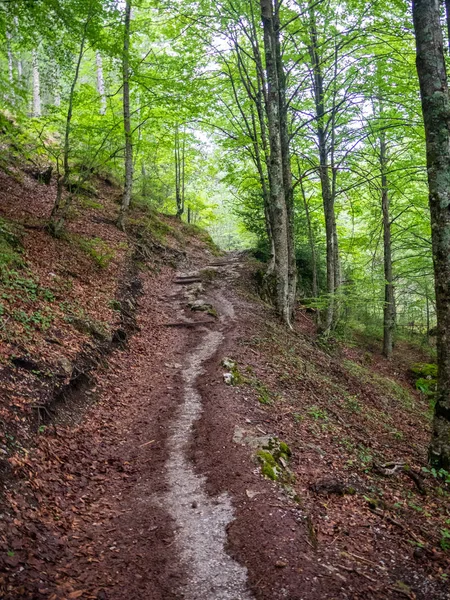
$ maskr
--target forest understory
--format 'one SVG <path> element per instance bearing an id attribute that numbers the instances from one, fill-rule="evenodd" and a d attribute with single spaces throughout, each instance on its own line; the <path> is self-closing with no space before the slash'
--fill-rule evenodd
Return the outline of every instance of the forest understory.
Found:
<path id="1" fill-rule="evenodd" d="M 0 175 L 2 253 L 9 256 L 8 277 L 2 284 L 2 302 L 7 314 L 1 333 L 1 444 L 0 597 L 10 599 L 237 599 L 393 598 L 448 599 L 450 486 L 425 469 L 432 416 L 427 395 L 417 390 L 411 366 L 430 361 L 426 352 L 406 342 L 398 342 L 391 362 L 382 357 L 379 342 L 360 336 L 351 343 L 317 337 L 313 315 L 300 307 L 290 332 L 258 294 L 257 274 L 262 265 L 247 253 L 221 254 L 201 230 L 136 206 L 131 210 L 128 235 L 115 228 L 119 190 L 106 178 L 95 179 L 95 195 L 83 196 L 72 211 L 64 238 L 52 238 L 43 226 L 54 196 L 54 188 L 38 182 L 20 167 Z"/>

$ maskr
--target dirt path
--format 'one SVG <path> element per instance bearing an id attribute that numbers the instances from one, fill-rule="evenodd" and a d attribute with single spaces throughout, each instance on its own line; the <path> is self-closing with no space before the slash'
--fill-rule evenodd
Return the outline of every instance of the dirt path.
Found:
<path id="1" fill-rule="evenodd" d="M 225 489 L 214 495 L 208 494 L 206 477 L 194 468 L 191 455 L 194 447 L 193 426 L 202 414 L 208 396 L 198 391 L 198 381 L 208 360 L 219 360 L 218 351 L 226 342 L 233 328 L 234 309 L 219 287 L 229 278 L 235 277 L 239 264 L 233 256 L 220 264 L 204 265 L 204 276 L 198 271 L 174 274 L 168 269 L 156 279 L 145 274 L 138 316 L 139 331 L 132 337 L 126 350 L 115 352 L 92 391 L 97 399 L 78 426 L 48 441 L 49 452 L 57 458 L 63 474 L 46 511 L 53 527 L 55 512 L 58 520 L 60 556 L 55 564 L 48 564 L 40 575 L 39 598 L 97 598 L 101 600 L 168 600 L 178 598 L 193 600 L 250 600 L 254 596 L 247 590 L 247 569 L 227 553 L 227 530 L 234 518 L 232 499 Z M 187 304 L 195 304 L 197 308 L 208 308 L 211 302 L 213 309 L 192 311 Z M 54 474 L 48 473 L 49 484 L 53 486 Z M 208 447 L 202 443 L 201 452 L 208 453 Z M 207 284 L 197 281 L 206 278 Z"/>
<path id="2" fill-rule="evenodd" d="M 199 600 L 363 600 L 448 598 L 446 582 L 431 574 L 409 543 L 398 536 L 399 531 L 366 509 L 365 493 L 327 496 L 315 493 L 302 469 L 313 470 L 319 481 L 333 469 L 333 463 L 317 445 L 332 442 L 323 428 L 310 441 L 305 437 L 315 431 L 314 422 L 296 439 L 299 426 L 292 418 L 302 406 L 292 405 L 295 390 L 310 380 L 302 372 L 284 370 L 283 357 L 274 345 L 277 335 L 288 357 L 320 352 L 305 339 L 305 346 L 295 347 L 299 334 L 287 335 L 266 305 L 254 299 L 249 264 L 234 256 L 197 267 L 194 271 L 176 273 L 165 267 L 158 276 L 143 274 L 143 291 L 138 310 L 138 330 L 124 350 L 116 350 L 97 375 L 97 384 L 89 391 L 90 403 L 78 425 L 62 427 L 40 438 L 35 464 L 41 469 L 32 479 L 34 497 L 41 503 L 38 514 L 26 507 L 17 512 L 25 515 L 29 536 L 23 544 L 19 535 L 9 564 L 14 570 L 15 584 L 6 600 Z M 285 487 L 262 476 L 254 455 L 264 440 L 275 437 L 290 443 L 294 452 L 288 464 L 297 477 L 291 486 L 299 495 L 294 501 Z M 293 387 L 267 406 L 262 402 L 265 382 L 280 376 Z M 235 359 L 242 377 L 241 385 L 225 385 L 223 359 Z M 317 364 L 331 364 L 328 356 L 317 355 Z M 260 343 L 268 344 L 268 350 L 260 351 Z"/>
<path id="3" fill-rule="evenodd" d="M 172 432 L 168 443 L 169 455 L 166 467 L 169 488 L 163 502 L 176 524 L 175 542 L 187 575 L 187 581 L 180 593 L 190 600 L 207 600 L 213 598 L 220 600 L 244 600 L 252 597 L 246 589 L 247 572 L 225 552 L 226 528 L 233 519 L 233 509 L 227 492 L 211 498 L 205 491 L 205 478 L 195 472 L 188 455 L 192 436 L 192 427 L 201 415 L 203 399 L 196 386 L 196 382 L 203 369 L 203 364 L 216 354 L 224 338 L 223 328 L 233 315 L 232 306 L 222 298 L 220 304 L 228 308 L 219 317 L 220 326 L 213 329 L 203 326 L 197 329 L 197 346 L 191 350 L 185 360 L 182 373 L 183 389 L 183 399 L 171 428 Z M 185 291 L 186 300 L 194 293 L 197 297 L 195 301 L 199 306 L 204 299 L 201 285 L 191 284 Z M 231 262 L 227 262 L 218 269 L 231 269 Z M 199 277 L 199 272 L 189 274 L 194 278 Z M 186 301 L 182 299 L 181 311 Z M 185 318 L 186 323 L 195 321 Z"/>

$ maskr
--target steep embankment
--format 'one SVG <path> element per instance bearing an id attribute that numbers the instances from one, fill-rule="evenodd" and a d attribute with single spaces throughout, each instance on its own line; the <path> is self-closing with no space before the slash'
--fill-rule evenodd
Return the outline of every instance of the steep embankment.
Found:
<path id="1" fill-rule="evenodd" d="M 0 173 L 0 416 L 1 420 L 0 449 L 2 516 L 0 527 L 1 597 L 27 597 L 27 588 L 38 594 L 40 570 L 45 581 L 45 561 L 57 561 L 65 551 L 46 520 L 71 522 L 59 514 L 57 507 L 65 506 L 66 500 L 58 477 L 66 456 L 76 457 L 71 440 L 71 428 L 84 420 L 85 409 L 97 400 L 91 379 L 113 349 L 123 347 L 130 335 L 136 331 L 135 311 L 144 284 L 150 289 L 148 303 L 152 304 L 152 292 L 170 278 L 176 264 L 214 250 L 208 236 L 169 217 L 153 213 L 144 207 L 135 207 L 130 214 L 128 236 L 115 227 L 120 191 L 107 177 L 93 179 L 74 207 L 65 234 L 59 240 L 50 236 L 45 228 L 55 197 L 54 180 L 48 186 L 37 179 L 43 167 L 12 156 L 6 170 Z M 62 441 L 64 452 L 60 457 L 50 452 L 48 442 L 52 436 Z M 62 477 L 68 483 L 71 479 L 69 461 Z M 157 320 L 153 312 L 149 315 L 152 322 Z"/>

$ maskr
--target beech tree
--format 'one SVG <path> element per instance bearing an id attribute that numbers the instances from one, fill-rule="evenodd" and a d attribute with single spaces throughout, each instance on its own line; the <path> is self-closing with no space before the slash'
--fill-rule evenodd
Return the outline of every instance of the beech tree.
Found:
<path id="1" fill-rule="evenodd" d="M 125 142 L 125 153 L 124 168 L 125 172 L 124 179 L 124 189 L 121 208 L 118 219 L 118 226 L 123 230 L 125 226 L 125 218 L 128 211 L 131 199 L 133 180 L 133 143 L 131 127 L 130 88 L 130 59 L 129 61 L 130 46 L 131 0 L 127 0 L 125 7 L 124 28 L 124 38 L 122 64 L 123 72 L 123 111 Z"/>
<path id="2" fill-rule="evenodd" d="M 440 19 L 440 5 L 438 0 L 413 0 L 413 14 L 417 53 L 417 70 L 419 78 L 426 139 L 429 197 L 435 280 L 437 323 L 438 384 L 433 427 L 433 436 L 430 448 L 430 460 L 436 467 L 448 470 L 450 466 L 450 108 L 448 82 L 444 52 L 444 44 Z"/>
<path id="3" fill-rule="evenodd" d="M 395 354 L 394 339 L 408 337 L 432 346 L 436 305 L 433 284 L 430 222 L 423 208 L 427 205 L 424 129 L 418 117 L 418 82 L 412 67 L 413 35 L 408 27 L 411 17 L 402 3 L 386 0 L 369 7 L 353 2 L 296 2 L 288 4 L 274 0 L 210 0 L 157 3 L 145 0 L 132 5 L 113 0 L 43 0 L 39 3 L 6 3 L 0 14 L 1 59 L 0 92 L 5 110 L 32 132 L 50 158 L 56 177 L 57 201 L 50 221 L 64 231 L 80 195 L 100 173 L 109 172 L 125 184 L 116 222 L 123 228 L 132 202 L 149 204 L 191 223 L 211 221 L 215 212 L 214 187 L 227 187 L 226 202 L 246 231 L 245 244 L 251 237 L 265 261 L 262 282 L 282 320 L 292 325 L 296 298 L 316 312 L 319 330 L 327 336 L 341 335 L 361 327 L 380 338 L 384 331 L 384 355 Z M 79 62 L 83 28 L 90 4 L 95 7 Z M 39 81 L 39 110 L 33 111 L 34 81 Z"/>

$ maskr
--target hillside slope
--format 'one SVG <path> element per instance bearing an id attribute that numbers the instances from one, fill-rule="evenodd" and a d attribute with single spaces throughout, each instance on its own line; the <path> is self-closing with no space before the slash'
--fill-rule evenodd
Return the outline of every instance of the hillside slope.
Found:
<path id="1" fill-rule="evenodd" d="M 71 216 L 67 236 L 56 241 L 43 228 L 54 197 L 54 188 L 35 181 L 23 165 L 0 175 L 2 311 L 1 320 L 2 518 L 0 522 L 0 595 L 6 599 L 189 599 L 414 598 L 448 598 L 450 508 L 449 484 L 423 471 L 431 421 L 427 397 L 416 390 L 409 368 L 425 358 L 405 345 L 390 364 L 372 347 L 319 344 L 311 317 L 299 310 L 293 332 L 287 331 L 257 294 L 255 273 L 261 266 L 245 255 L 233 254 L 217 258 L 208 237 L 174 220 L 135 207 L 127 237 L 114 226 L 119 191 L 106 179 L 97 179 Z"/>

